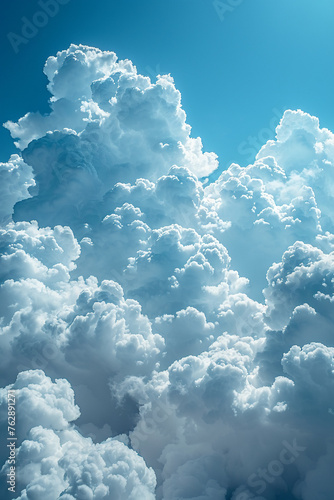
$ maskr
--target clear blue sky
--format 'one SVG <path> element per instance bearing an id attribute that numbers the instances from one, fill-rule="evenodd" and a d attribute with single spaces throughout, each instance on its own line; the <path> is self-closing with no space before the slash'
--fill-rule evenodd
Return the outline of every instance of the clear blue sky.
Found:
<path id="1" fill-rule="evenodd" d="M 206 150 L 215 151 L 219 156 L 222 169 L 233 161 L 247 164 L 251 154 L 250 135 L 258 142 L 262 133 L 267 138 L 268 129 L 278 122 L 277 115 L 287 108 L 299 108 L 319 117 L 322 126 L 334 129 L 334 0 L 248 0 L 241 1 L 220 19 L 211 0 L 71 0 L 65 5 L 60 6 L 59 13 L 26 44 L 21 44 L 16 55 L 7 37 L 8 31 L 21 35 L 23 15 L 30 20 L 40 8 L 37 0 L 2 0 L 1 31 L 1 123 L 9 119 L 16 120 L 28 111 L 47 112 L 49 95 L 45 88 L 46 78 L 41 71 L 47 57 L 73 43 L 81 43 L 115 51 L 119 57 L 131 59 L 142 73 L 171 73 L 182 94 L 183 105 L 195 136 L 201 135 Z M 1 161 L 5 161 L 11 152 L 16 151 L 6 129 L 0 131 Z M 239 2 L 226 0 L 226 4 Z"/>

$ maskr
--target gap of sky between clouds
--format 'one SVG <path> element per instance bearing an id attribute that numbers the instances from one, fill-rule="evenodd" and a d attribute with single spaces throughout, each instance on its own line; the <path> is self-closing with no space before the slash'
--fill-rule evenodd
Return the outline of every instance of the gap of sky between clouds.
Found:
<path id="1" fill-rule="evenodd" d="M 166 1 L 144 0 L 109 1 L 71 0 L 60 7 L 59 12 L 25 44 L 21 44 L 16 55 L 8 38 L 8 33 L 22 34 L 23 16 L 30 20 L 40 8 L 38 1 L 4 0 L 0 26 L 2 50 L 0 63 L 5 77 L 1 79 L 0 88 L 3 97 L 0 113 L 1 124 L 9 119 L 15 121 L 27 111 L 49 112 L 47 100 L 50 96 L 45 89 L 45 79 L 41 70 L 47 57 L 72 43 L 81 43 L 107 50 L 114 50 L 120 58 L 128 58 L 135 61 L 140 73 L 154 78 L 158 74 L 171 73 L 182 94 L 182 102 L 195 136 L 201 136 L 205 150 L 217 152 L 222 171 L 234 161 L 244 166 L 253 160 L 256 153 L 267 139 L 274 137 L 274 129 L 285 109 L 300 109 L 320 118 L 323 127 L 334 129 L 332 88 L 334 83 L 333 56 L 334 33 L 332 29 L 334 16 L 334 3 L 330 0 L 320 0 L 316 3 L 303 0 L 290 1 L 256 0 L 251 1 L 171 0 Z M 2 161 L 6 161 L 14 147 L 7 131 L 2 129 L 0 133 Z M 25 93 L 20 92 L 22 79 L 25 83 Z"/>

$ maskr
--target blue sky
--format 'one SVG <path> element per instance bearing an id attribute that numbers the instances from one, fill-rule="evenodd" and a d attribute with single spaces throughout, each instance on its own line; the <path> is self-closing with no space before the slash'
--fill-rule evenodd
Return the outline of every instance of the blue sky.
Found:
<path id="1" fill-rule="evenodd" d="M 4 69 L 0 85 L 2 97 L 1 121 L 16 120 L 25 113 L 32 110 L 48 111 L 47 100 L 49 96 L 45 88 L 46 79 L 41 70 L 48 56 L 68 47 L 70 43 L 82 43 L 113 51 L 121 58 L 133 60 L 142 74 L 171 73 L 182 94 L 182 102 L 195 136 L 201 135 L 205 150 L 216 152 L 224 169 L 233 161 L 246 165 L 255 151 L 252 143 L 261 144 L 261 137 L 268 138 L 283 111 L 288 108 L 302 110 L 318 116 L 323 127 L 333 128 L 334 48 L 334 3 L 330 0 L 319 0 L 316 4 L 309 0 L 245 0 L 225 13 L 223 21 L 219 16 L 211 0 L 145 0 L 108 1 L 72 0 L 61 6 L 58 14 L 15 54 L 7 37 L 9 32 L 21 33 L 23 15 L 31 20 L 36 11 L 40 9 L 37 1 L 4 0 L 1 21 L 1 65 Z M 8 131 L 1 129 L 2 162 L 14 151 Z M 24 80 L 25 92 L 20 90 Z"/>

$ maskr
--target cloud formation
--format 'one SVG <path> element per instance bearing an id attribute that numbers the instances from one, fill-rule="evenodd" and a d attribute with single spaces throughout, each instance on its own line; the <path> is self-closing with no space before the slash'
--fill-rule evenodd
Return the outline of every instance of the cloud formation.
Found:
<path id="1" fill-rule="evenodd" d="M 19 430 L 19 445 L 17 451 L 17 463 L 18 467 L 17 482 L 21 493 L 17 498 L 21 500 L 27 500 L 31 498 L 43 498 L 47 500 L 58 498 L 69 500 L 76 498 L 113 498 L 120 500 L 143 498 L 143 500 L 153 500 L 156 480 L 153 470 L 146 467 L 143 459 L 128 448 L 126 435 L 96 444 L 89 438 L 82 437 L 71 422 L 77 419 L 80 413 L 79 409 L 74 403 L 74 394 L 67 380 L 59 379 L 53 382 L 40 370 L 22 372 L 10 389 L 15 390 L 18 402 L 17 409 L 24 418 Z M 7 400 L 7 388 L 1 390 L 1 405 Z"/>
<path id="2" fill-rule="evenodd" d="M 181 96 L 169 75 L 159 76 L 154 84 L 149 78 L 138 74 L 134 65 L 128 60 L 118 61 L 115 54 L 83 46 L 72 45 L 68 49 L 47 60 L 44 71 L 49 81 L 48 89 L 51 93 L 51 113 L 45 116 L 35 113 L 28 113 L 16 123 L 9 122 L 5 125 L 18 140 L 16 144 L 23 150 L 23 156 L 33 168 L 39 188 L 39 196 L 16 207 L 16 220 L 28 215 L 45 224 L 80 222 L 87 217 L 91 207 L 102 200 L 104 194 L 118 181 L 133 182 L 140 176 L 154 181 L 174 164 L 188 168 L 199 177 L 207 176 L 219 166 L 215 153 L 203 153 L 201 139 L 190 137 L 191 128 L 186 122 L 186 115 L 181 105 Z M 45 169 L 46 162 L 50 168 Z"/>
<path id="3" fill-rule="evenodd" d="M 334 347 L 333 337 L 334 229 L 333 197 L 334 137 L 331 131 L 320 128 L 319 120 L 301 111 L 286 111 L 276 131 L 276 138 L 262 146 L 253 165 L 232 165 L 212 183 L 206 179 L 218 166 L 216 154 L 203 152 L 201 138 L 192 138 L 180 94 L 169 75 L 160 75 L 155 82 L 138 73 L 131 61 L 119 61 L 114 53 L 73 45 L 47 60 L 44 70 L 51 95 L 49 114 L 29 113 L 15 123 L 6 123 L 21 152 L 0 165 L 2 204 L 1 212 L 0 333 L 0 423 L 5 433 L 7 388 L 16 389 L 18 418 L 17 493 L 18 500 L 122 499 L 165 500 L 249 500 L 253 498 L 300 500 L 327 500 L 332 490 Z M 3 475 L 8 466 L 2 450 Z"/>

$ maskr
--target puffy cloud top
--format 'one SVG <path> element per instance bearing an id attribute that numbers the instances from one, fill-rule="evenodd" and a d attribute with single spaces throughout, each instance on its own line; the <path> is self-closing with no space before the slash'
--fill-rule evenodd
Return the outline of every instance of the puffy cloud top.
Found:
<path id="1" fill-rule="evenodd" d="M 52 94 L 50 115 L 43 116 L 38 113 L 29 113 L 16 124 L 9 121 L 6 125 L 13 137 L 19 138 L 17 145 L 24 150 L 23 156 L 33 168 L 39 191 L 38 200 L 27 201 L 17 209 L 16 219 L 27 215 L 26 210 L 33 217 L 47 224 L 62 223 L 73 218 L 75 211 L 80 220 L 89 210 L 89 204 L 95 203 L 118 181 L 135 181 L 139 176 L 155 180 L 161 174 L 165 174 L 173 164 L 188 168 L 199 177 L 207 176 L 218 167 L 216 154 L 202 152 L 201 138 L 190 138 L 191 127 L 186 123 L 186 115 L 181 105 L 181 96 L 169 75 L 159 76 L 155 84 L 149 78 L 138 74 L 136 69 L 130 61 L 118 61 L 115 54 L 80 45 L 72 45 L 68 49 L 47 60 L 44 71 L 49 80 L 48 88 Z M 37 206 L 46 210 L 46 199 L 50 208 L 50 199 L 53 199 L 53 213 L 39 214 Z"/>
<path id="2" fill-rule="evenodd" d="M 35 185 L 35 182 L 33 178 L 32 169 L 29 165 L 25 164 L 22 158 L 18 155 L 12 155 L 10 159 L 7 163 L 0 163 L 0 190 L 1 198 L 0 221 L 5 222 L 11 219 L 14 206 L 17 202 L 30 197 L 29 188 Z"/>

